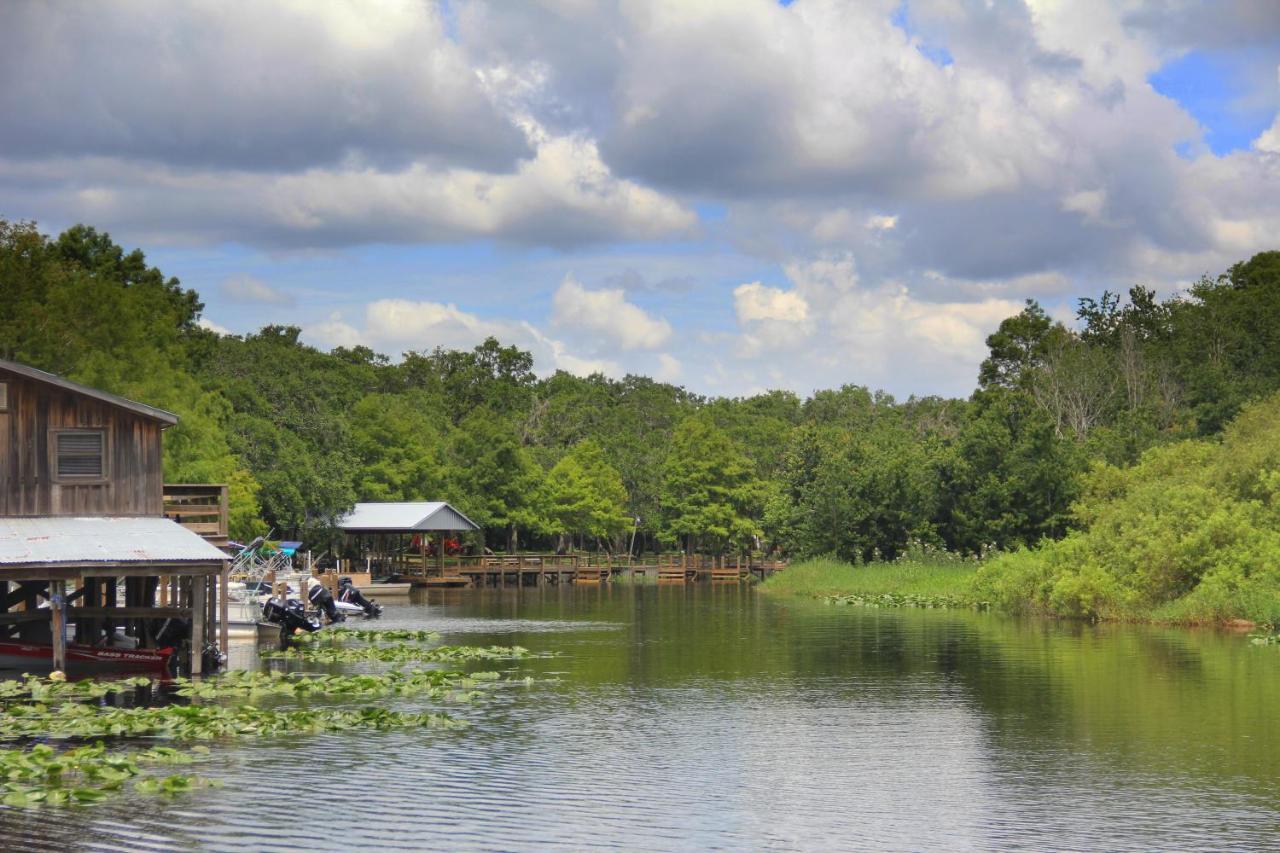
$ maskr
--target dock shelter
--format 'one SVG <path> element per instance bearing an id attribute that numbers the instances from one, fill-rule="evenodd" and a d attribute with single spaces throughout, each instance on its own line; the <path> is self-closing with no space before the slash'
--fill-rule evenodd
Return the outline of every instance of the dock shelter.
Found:
<path id="1" fill-rule="evenodd" d="M 213 625 L 220 626 L 219 646 L 225 651 L 227 618 L 213 609 L 225 603 L 226 555 L 199 535 L 170 520 L 156 517 L 3 517 L 0 523 L 0 638 L 12 629 L 26 634 L 33 629 L 53 647 L 54 668 L 66 669 L 67 625 L 75 625 L 75 641 L 91 644 L 99 642 L 104 627 L 124 627 L 144 649 L 155 647 L 155 627 L 168 617 L 190 623 L 191 667 L 198 673 L 205 642 L 214 642 Z M 117 584 L 124 586 L 125 606 L 118 605 Z M 41 597 L 48 602 L 47 608 L 37 605 Z"/>
<path id="2" fill-rule="evenodd" d="M 75 622 L 75 644 L 97 646 L 105 634 L 121 629 L 143 649 L 156 647 L 155 625 L 176 617 L 190 622 L 191 670 L 199 672 L 203 647 L 217 625 L 222 652 L 227 646 L 225 595 L 213 594 L 218 583 L 225 589 L 227 557 L 197 532 L 165 518 L 168 506 L 163 478 L 163 431 L 178 423 L 177 415 L 19 363 L 0 359 L 0 640 L 52 646 L 54 666 L 63 669 L 67 626 Z"/>
<path id="3" fill-rule="evenodd" d="M 446 501 L 425 502 L 379 502 L 357 503 L 351 512 L 339 520 L 337 525 L 376 568 L 383 574 L 402 572 L 415 565 L 425 570 L 427 565 L 429 542 L 434 534 L 437 568 L 443 571 L 445 533 L 479 532 L 480 527 Z"/>

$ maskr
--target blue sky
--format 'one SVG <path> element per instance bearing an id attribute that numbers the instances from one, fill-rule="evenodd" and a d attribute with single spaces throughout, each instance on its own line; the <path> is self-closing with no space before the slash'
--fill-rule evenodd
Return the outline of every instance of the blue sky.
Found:
<path id="1" fill-rule="evenodd" d="M 924 0 L 608 4 L 392 3 L 212 8 L 145 0 L 107 16 L 34 2 L 16 4 L 0 37 L 0 109 L 19 118 L 0 127 L 0 217 L 35 220 L 49 232 L 79 221 L 99 226 L 202 294 L 211 327 L 243 335 L 267 323 L 294 323 L 319 347 L 363 343 L 394 356 L 408 349 L 473 345 L 489 333 L 532 350 L 540 371 L 646 373 L 716 395 L 865 383 L 898 394 L 965 394 L 972 387 L 985 335 L 1031 296 L 1068 321 L 1076 297 L 1144 282 L 1167 292 L 1272 245 L 1280 224 L 1280 17 L 1272 3 L 1169 1 L 1158 10 L 1126 0 L 1032 5 Z"/>

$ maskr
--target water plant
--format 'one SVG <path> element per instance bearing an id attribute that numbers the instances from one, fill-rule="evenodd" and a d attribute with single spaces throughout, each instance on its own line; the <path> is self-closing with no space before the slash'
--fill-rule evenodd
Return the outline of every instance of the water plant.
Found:
<path id="1" fill-rule="evenodd" d="M 301 634 L 291 638 L 294 643 L 303 644 L 310 644 L 328 642 L 340 642 L 344 640 L 353 639 L 369 642 L 398 642 L 405 641 L 432 642 L 440 640 L 440 635 L 437 631 L 406 629 L 361 629 L 342 626 L 337 626 L 309 634 Z"/>
<path id="2" fill-rule="evenodd" d="M 441 712 L 399 712 L 377 707 L 353 709 L 266 709 L 253 706 L 177 705 L 135 708 L 112 708 L 73 703 L 55 705 L 34 704 L 13 706 L 0 711 L 0 740 L 39 738 L 91 740 L 105 738 L 154 738 L 194 741 L 248 736 L 313 734 L 357 729 L 462 728 L 466 723 Z"/>
<path id="3" fill-rule="evenodd" d="M 84 700 L 101 698 L 114 693 L 122 693 L 154 685 L 153 679 L 146 676 L 107 680 L 88 679 L 76 681 L 60 681 L 24 674 L 22 679 L 0 680 L 0 702 L 7 700 L 20 700 L 42 702 L 58 700 Z"/>
<path id="4" fill-rule="evenodd" d="M 394 695 L 425 695 L 437 699 L 470 698 L 478 694 L 473 690 L 480 682 L 497 680 L 500 676 L 495 671 L 466 674 L 454 671 L 413 669 L 408 671 L 394 670 L 377 674 L 337 675 L 267 672 L 232 671 L 213 678 L 197 680 L 179 680 L 175 695 L 204 699 L 275 695 L 291 696 L 295 698 L 328 697 L 349 697 L 372 698 Z"/>
<path id="5" fill-rule="evenodd" d="M 29 749 L 0 749 L 0 803 L 6 806 L 23 808 L 44 805 L 88 804 L 100 801 L 135 779 L 133 790 L 146 794 L 170 794 L 216 784 L 198 777 L 178 774 L 161 777 L 143 776 L 145 766 L 160 764 L 185 764 L 195 760 L 195 754 L 207 753 L 207 747 L 195 746 L 188 754 L 165 746 L 132 753 L 111 752 L 101 742 L 60 752 L 46 744 L 38 744 Z"/>
<path id="6" fill-rule="evenodd" d="M 988 603 L 959 597 L 943 595 L 919 595 L 892 593 L 880 593 L 876 594 L 851 594 L 823 596 L 823 601 L 832 605 L 852 605 L 876 608 L 902 608 L 907 607 L 929 609 L 971 609 L 984 610 L 988 608 Z"/>
<path id="7" fill-rule="evenodd" d="M 277 659 L 295 659 L 323 663 L 374 661 L 391 662 L 451 662 L 509 660 L 533 657 L 534 653 L 520 646 L 497 646 L 483 647 L 461 646 L 441 646 L 433 648 L 424 648 L 418 645 L 399 643 L 384 645 L 349 646 L 305 644 L 263 653 L 263 657 Z"/>

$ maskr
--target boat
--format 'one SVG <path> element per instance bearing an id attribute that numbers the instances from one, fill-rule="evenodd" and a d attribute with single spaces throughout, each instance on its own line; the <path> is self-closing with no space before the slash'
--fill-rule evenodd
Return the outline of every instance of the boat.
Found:
<path id="1" fill-rule="evenodd" d="M 154 649 L 99 647 L 76 644 L 66 644 L 66 660 L 69 668 L 74 664 L 77 669 L 114 670 L 169 672 L 170 663 L 175 651 L 174 646 Z M 51 644 L 4 640 L 0 640 L 0 669 L 52 667 L 53 649 Z"/>

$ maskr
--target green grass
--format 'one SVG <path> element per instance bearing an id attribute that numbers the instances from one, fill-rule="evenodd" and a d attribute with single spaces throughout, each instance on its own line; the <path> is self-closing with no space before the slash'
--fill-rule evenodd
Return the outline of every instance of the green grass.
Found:
<path id="1" fill-rule="evenodd" d="M 879 562 L 856 566 L 833 559 L 819 558 L 795 564 L 769 578 L 763 585 L 762 589 L 775 593 L 810 597 L 849 596 L 868 599 L 897 598 L 908 604 L 956 606 L 971 606 L 979 603 L 969 588 L 978 564 L 947 555 L 935 557 L 908 558 L 892 562 Z"/>

